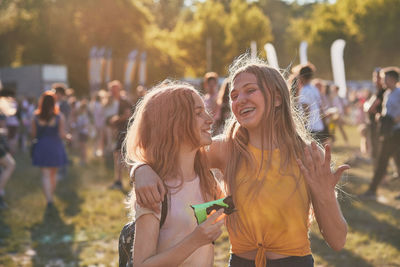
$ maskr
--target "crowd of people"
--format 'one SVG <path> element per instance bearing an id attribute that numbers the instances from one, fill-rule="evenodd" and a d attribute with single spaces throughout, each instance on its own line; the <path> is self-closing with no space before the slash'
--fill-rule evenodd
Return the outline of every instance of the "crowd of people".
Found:
<path id="1" fill-rule="evenodd" d="M 75 95 L 74 90 L 61 83 L 52 84 L 52 89 L 44 92 L 36 102 L 33 98 L 26 99 L 22 97 L 16 97 L 14 92 L 6 88 L 1 89 L 0 100 L 0 162 L 1 166 L 0 187 L 0 208 L 7 208 L 8 206 L 5 200 L 5 187 L 15 168 L 16 163 L 14 157 L 16 152 L 30 153 L 32 164 L 41 170 L 43 191 L 49 207 L 53 206 L 53 194 L 58 180 L 62 179 L 66 176 L 68 165 L 72 164 L 67 152 L 75 151 L 79 154 L 79 164 L 84 165 L 88 163 L 88 154 L 90 150 L 96 158 L 111 155 L 114 162 L 114 181 L 109 188 L 123 190 L 122 181 L 122 174 L 125 167 L 121 157 L 121 149 L 127 126 L 128 120 L 134 109 L 133 103 L 145 92 L 144 87 L 138 87 L 136 95 L 130 96 L 123 90 L 120 81 L 113 81 L 107 84 L 107 90 L 101 90 L 90 98 L 79 98 Z M 89 149 L 89 144 L 93 144 L 93 149 Z"/>
<path id="2" fill-rule="evenodd" d="M 107 90 L 99 90 L 89 99 L 77 97 L 72 89 L 58 83 L 39 97 L 37 105 L 33 99 L 20 99 L 4 88 L 0 93 L 0 209 L 7 208 L 5 197 L 6 185 L 16 166 L 14 156 L 18 149 L 31 153 L 32 164 L 41 170 L 43 190 L 48 207 L 52 207 L 57 181 L 65 177 L 70 160 L 67 151 L 74 149 L 78 151 L 81 166 L 89 163 L 89 150 L 96 157 L 112 155 L 114 166 L 114 176 L 110 189 L 123 190 L 124 169 L 130 168 L 135 185 L 131 193 L 131 208 L 136 227 L 133 255 L 134 266 L 213 266 L 213 242 L 221 233 L 221 225 L 226 222 L 231 245 L 230 266 L 314 266 L 308 236 L 310 217 L 314 217 L 326 242 L 335 250 L 340 250 L 345 243 L 348 228 L 335 195 L 337 184 L 348 165 L 339 166 L 335 172 L 331 168 L 331 146 L 335 144 L 338 129 L 345 144 L 350 144 L 344 125 L 348 123 L 358 124 L 361 135 L 360 158 L 369 159 L 375 170 L 369 189 L 360 197 L 370 199 L 376 197 L 378 187 L 386 174 L 391 157 L 400 172 L 400 104 L 399 69 L 394 67 L 378 69 L 372 73 L 376 91 L 361 90 L 350 92 L 347 97 L 339 96 L 339 86 L 315 77 L 316 67 L 310 63 L 294 67 L 288 81 L 275 69 L 268 66 L 263 60 L 242 55 L 231 65 L 228 77 L 219 85 L 218 73 L 210 72 L 204 75 L 201 93 L 192 85 L 177 81 L 166 80 L 150 90 L 140 85 L 133 94 L 124 90 L 117 80 L 107 83 Z M 221 210 L 198 226 L 190 206 L 222 197 L 232 195 L 237 212 L 223 218 Z M 161 210 L 167 204 L 167 218 L 160 225 Z"/>

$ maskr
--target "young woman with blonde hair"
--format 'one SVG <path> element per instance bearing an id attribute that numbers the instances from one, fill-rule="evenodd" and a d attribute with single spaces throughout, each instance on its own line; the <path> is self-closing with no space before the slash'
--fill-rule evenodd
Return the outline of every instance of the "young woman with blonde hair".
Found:
<path id="1" fill-rule="evenodd" d="M 150 210 L 135 204 L 134 193 L 130 204 L 136 220 L 135 235 L 133 249 L 133 266 L 213 266 L 213 258 L 214 248 L 212 243 L 220 234 L 224 219 L 217 221 L 218 216 L 222 215 L 222 209 L 211 216 L 203 223 L 198 226 L 191 206 L 220 198 L 221 192 L 207 165 L 204 148 L 211 143 L 211 129 L 212 119 L 205 109 L 204 102 L 192 86 L 183 83 L 169 82 L 161 85 L 153 89 L 137 104 L 135 114 L 131 117 L 126 138 L 124 144 L 125 159 L 128 164 L 138 161 L 143 162 L 151 166 L 160 177 L 164 188 L 167 188 L 167 201 L 162 205 L 167 205 L 167 215 L 160 229 L 161 213 Z"/>
<path id="2" fill-rule="evenodd" d="M 289 90 L 284 79 L 278 70 L 270 67 L 259 59 L 251 59 L 247 54 L 238 58 L 230 67 L 230 96 L 232 116 L 227 124 L 224 134 L 214 140 L 207 154 L 211 167 L 218 168 L 223 172 L 228 194 L 232 194 L 237 211 L 226 219 L 231 245 L 230 266 L 300 266 L 314 266 L 308 236 L 311 205 L 321 232 L 328 244 L 335 250 L 339 250 L 344 246 L 347 233 L 347 224 L 342 215 L 335 193 L 335 187 L 343 172 L 349 166 L 341 165 L 335 173 L 330 172 L 330 148 L 326 145 L 324 153 L 312 140 L 293 107 Z M 153 171 L 147 165 L 136 170 L 136 192 L 143 205 L 152 206 L 162 197 L 156 188 L 162 188 Z"/>

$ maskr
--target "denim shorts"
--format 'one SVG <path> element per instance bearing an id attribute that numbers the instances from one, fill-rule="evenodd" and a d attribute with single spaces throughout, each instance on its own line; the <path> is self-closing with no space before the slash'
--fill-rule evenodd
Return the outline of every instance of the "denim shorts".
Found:
<path id="1" fill-rule="evenodd" d="M 307 255 L 305 256 L 290 256 L 285 258 L 273 260 L 267 260 L 267 262 L 266 266 L 271 267 L 313 267 L 314 265 L 314 260 L 312 256 L 313 255 Z M 229 267 L 255 267 L 255 262 L 254 260 L 250 260 L 239 257 L 234 254 L 231 254 L 229 261 Z"/>

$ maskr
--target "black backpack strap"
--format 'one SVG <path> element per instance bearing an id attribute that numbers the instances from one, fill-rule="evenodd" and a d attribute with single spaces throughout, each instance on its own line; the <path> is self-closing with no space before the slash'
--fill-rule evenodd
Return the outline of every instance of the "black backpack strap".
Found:
<path id="1" fill-rule="evenodd" d="M 167 215 L 168 210 L 168 206 L 167 193 L 165 193 L 164 199 L 162 203 L 161 212 L 160 224 L 160 228 L 162 227 L 165 222 Z"/>

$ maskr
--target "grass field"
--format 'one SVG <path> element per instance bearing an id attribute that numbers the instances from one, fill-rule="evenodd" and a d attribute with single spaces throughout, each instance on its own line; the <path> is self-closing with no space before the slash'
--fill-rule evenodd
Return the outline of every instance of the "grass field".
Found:
<path id="1" fill-rule="evenodd" d="M 77 156 L 71 155 L 74 164 L 69 168 L 67 177 L 58 184 L 55 201 L 56 210 L 46 212 L 46 203 L 41 190 L 40 171 L 32 166 L 28 155 L 17 154 L 17 168 L 6 188 L 7 192 L 6 200 L 11 208 L 0 212 L 0 266 L 118 266 L 117 242 L 120 229 L 127 221 L 127 211 L 124 205 L 125 193 L 106 189 L 112 181 L 112 164 L 106 160 L 92 159 L 86 167 L 79 166 Z M 339 252 L 335 252 L 326 245 L 320 234 L 317 226 L 313 224 L 310 236 L 312 249 L 315 260 L 315 266 L 358 266 L 362 267 L 379 266 L 400 266 L 400 201 L 393 198 L 400 193 L 400 179 L 393 180 L 389 174 L 378 191 L 380 196 L 377 201 L 361 201 L 355 196 L 365 190 L 372 175 L 372 167 L 365 163 L 357 163 L 344 176 L 341 183 L 344 193 L 340 193 L 340 201 L 344 215 L 349 225 L 349 232 L 345 248 Z M 350 137 L 350 145 L 344 145 L 339 136 L 333 151 L 338 165 L 354 155 L 358 148 L 359 136 L 354 126 L 345 128 Z M 229 254 L 229 241 L 225 231 L 216 243 L 215 266 L 226 266 Z M 127 177 L 124 188 L 129 189 Z"/>

